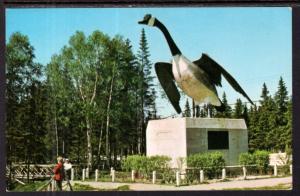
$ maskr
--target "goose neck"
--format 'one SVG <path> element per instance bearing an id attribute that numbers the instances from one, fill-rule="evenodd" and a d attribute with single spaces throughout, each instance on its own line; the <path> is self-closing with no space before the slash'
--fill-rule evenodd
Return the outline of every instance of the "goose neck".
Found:
<path id="1" fill-rule="evenodd" d="M 161 30 L 165 37 L 165 39 L 166 39 L 172 54 L 172 56 L 178 55 L 182 54 L 181 53 L 179 49 L 175 43 L 169 32 L 165 26 L 158 20 L 156 19 L 154 26 L 155 26 Z"/>

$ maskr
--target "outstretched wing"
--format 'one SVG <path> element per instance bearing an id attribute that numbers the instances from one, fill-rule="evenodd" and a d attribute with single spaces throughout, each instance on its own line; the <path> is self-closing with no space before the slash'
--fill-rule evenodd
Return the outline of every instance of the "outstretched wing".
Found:
<path id="1" fill-rule="evenodd" d="M 158 77 L 160 83 L 166 93 L 167 96 L 173 106 L 178 114 L 181 113 L 181 109 L 179 104 L 180 96 L 180 95 L 174 82 L 174 78 L 172 72 L 172 64 L 168 63 L 160 62 L 156 63 L 155 64 L 155 70 Z"/>
<path id="2" fill-rule="evenodd" d="M 251 104 L 253 104 L 252 100 L 251 100 L 235 79 L 222 67 L 220 65 L 207 55 L 206 54 L 202 54 L 201 58 L 199 60 L 192 62 L 197 65 L 206 72 L 209 76 L 212 83 L 218 86 L 222 86 L 221 83 L 221 75 L 223 75 L 226 79 L 236 91 L 240 93 L 245 97 L 246 97 Z"/>

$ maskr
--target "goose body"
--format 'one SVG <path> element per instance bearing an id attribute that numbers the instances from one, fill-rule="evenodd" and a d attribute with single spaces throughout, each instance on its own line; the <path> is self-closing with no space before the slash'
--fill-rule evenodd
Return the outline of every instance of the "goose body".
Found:
<path id="1" fill-rule="evenodd" d="M 217 94 L 216 86 L 221 86 L 221 76 L 223 76 L 231 85 L 235 90 L 247 98 L 251 104 L 254 104 L 238 83 L 226 70 L 206 54 L 204 54 L 197 60 L 192 62 L 183 55 L 175 43 L 167 29 L 160 21 L 148 14 L 138 23 L 159 28 L 165 37 L 173 57 L 172 64 L 164 62 L 159 62 L 155 63 L 155 68 L 159 81 L 171 103 L 177 112 L 177 113 L 181 113 L 181 109 L 179 105 L 180 95 L 175 84 L 175 81 L 181 90 L 194 100 L 196 104 L 207 103 L 214 105 L 217 110 L 221 111 L 225 109 Z"/>
<path id="2" fill-rule="evenodd" d="M 221 104 L 220 100 L 216 95 L 216 90 L 214 86 L 209 83 L 208 75 L 205 72 L 192 62 L 182 55 L 174 55 L 172 62 L 172 72 L 174 76 L 176 82 L 183 92 L 187 94 L 188 96 L 193 98 L 196 104 L 209 103 L 216 106 L 220 106 Z"/>

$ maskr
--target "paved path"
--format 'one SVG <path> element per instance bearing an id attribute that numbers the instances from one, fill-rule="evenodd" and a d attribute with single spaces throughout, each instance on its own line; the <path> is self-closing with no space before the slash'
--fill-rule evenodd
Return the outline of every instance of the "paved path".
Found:
<path id="1" fill-rule="evenodd" d="M 100 182 L 86 182 L 76 181 L 72 182 L 72 184 L 77 183 L 89 185 L 96 188 L 105 189 L 114 189 L 120 186 L 125 185 L 129 185 L 131 191 L 132 190 L 143 190 L 147 191 L 166 190 L 219 190 L 237 188 L 253 188 L 258 187 L 275 186 L 279 184 L 292 184 L 292 177 L 284 177 L 282 178 L 270 178 L 266 179 L 246 180 L 239 180 L 223 182 L 217 182 L 206 184 L 193 185 L 176 187 L 173 185 L 162 185 L 154 184 L 132 183 L 122 183 Z"/>

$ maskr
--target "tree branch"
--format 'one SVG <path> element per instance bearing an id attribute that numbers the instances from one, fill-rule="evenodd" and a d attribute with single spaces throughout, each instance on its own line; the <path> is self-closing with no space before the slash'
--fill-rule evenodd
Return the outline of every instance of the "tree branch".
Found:
<path id="1" fill-rule="evenodd" d="M 94 99 L 96 94 L 96 90 L 98 78 L 98 73 L 96 73 L 96 75 L 94 87 L 93 93 L 90 103 L 91 105 Z"/>

